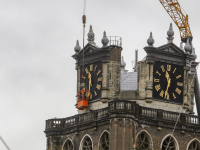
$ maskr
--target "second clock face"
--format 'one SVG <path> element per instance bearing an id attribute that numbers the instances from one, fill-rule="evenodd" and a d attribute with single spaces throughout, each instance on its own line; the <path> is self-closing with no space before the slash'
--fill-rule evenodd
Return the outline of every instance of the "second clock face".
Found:
<path id="1" fill-rule="evenodd" d="M 172 65 L 170 64 L 159 63 L 154 65 L 154 77 L 153 82 L 154 90 L 153 95 L 154 93 L 154 98 L 162 100 L 170 101 L 171 102 L 182 103 L 183 101 L 183 69 L 179 66 Z"/>
<path id="2" fill-rule="evenodd" d="M 89 100 L 97 99 L 100 98 L 101 94 L 102 82 L 102 75 L 101 64 L 99 63 L 94 63 L 96 64 L 91 64 L 84 67 L 84 76 L 82 74 L 81 81 L 81 87 L 85 86 L 85 87 L 89 92 Z M 84 77 L 84 84 L 83 85 L 82 81 Z"/>

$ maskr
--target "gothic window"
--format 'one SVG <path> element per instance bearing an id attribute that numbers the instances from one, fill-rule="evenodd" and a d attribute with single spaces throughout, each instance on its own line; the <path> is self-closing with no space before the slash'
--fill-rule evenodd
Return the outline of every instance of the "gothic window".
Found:
<path id="1" fill-rule="evenodd" d="M 141 132 L 138 136 L 136 140 L 136 150 L 151 150 L 151 146 L 150 139 L 149 135 L 145 132 L 143 132 L 145 131 Z"/>
<path id="2" fill-rule="evenodd" d="M 71 141 L 69 140 L 67 140 L 64 145 L 63 150 L 73 150 L 73 145 Z"/>
<path id="3" fill-rule="evenodd" d="M 83 141 L 82 146 L 82 150 L 92 150 L 92 143 L 91 139 L 87 136 L 86 136 Z"/>
<path id="4" fill-rule="evenodd" d="M 99 148 L 99 150 L 109 150 L 109 134 L 106 132 L 104 132 L 100 139 Z"/>
<path id="5" fill-rule="evenodd" d="M 195 140 L 192 142 L 191 143 L 189 146 L 188 150 L 200 150 L 200 143 L 196 140 Z"/>
<path id="6" fill-rule="evenodd" d="M 162 146 L 162 150 L 176 150 L 177 149 L 175 140 L 174 139 L 172 136 L 169 136 L 163 141 Z"/>

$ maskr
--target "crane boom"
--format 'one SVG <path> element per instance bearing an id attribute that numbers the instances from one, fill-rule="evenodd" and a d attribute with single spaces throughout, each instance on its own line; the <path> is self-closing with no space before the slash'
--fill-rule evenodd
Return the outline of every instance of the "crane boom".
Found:
<path id="1" fill-rule="evenodd" d="M 179 0 L 159 0 L 160 2 L 163 6 L 172 19 L 178 27 L 179 28 L 181 40 L 184 42 L 189 38 L 191 41 L 193 37 L 191 32 L 190 27 L 188 23 L 188 14 L 184 15 L 181 9 L 181 7 L 178 1 Z"/>

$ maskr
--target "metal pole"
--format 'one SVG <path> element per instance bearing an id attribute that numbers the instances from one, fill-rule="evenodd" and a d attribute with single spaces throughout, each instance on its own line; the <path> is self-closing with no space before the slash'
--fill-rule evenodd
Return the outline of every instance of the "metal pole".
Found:
<path id="1" fill-rule="evenodd" d="M 10 150 L 10 149 L 1 136 L 0 135 L 0 139 L 7 149 Z"/>

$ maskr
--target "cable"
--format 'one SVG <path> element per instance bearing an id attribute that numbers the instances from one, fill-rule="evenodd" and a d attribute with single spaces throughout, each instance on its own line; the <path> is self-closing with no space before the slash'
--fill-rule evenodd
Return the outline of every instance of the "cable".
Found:
<path id="1" fill-rule="evenodd" d="M 0 139 L 4 145 L 8 150 L 10 150 L 10 149 L 6 143 L 0 135 Z"/>

